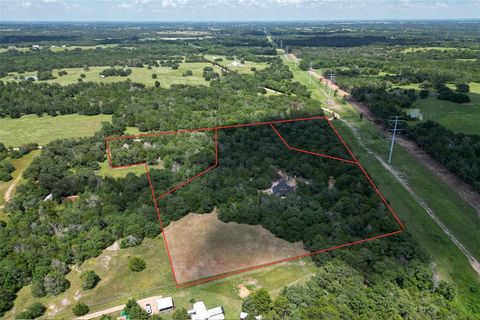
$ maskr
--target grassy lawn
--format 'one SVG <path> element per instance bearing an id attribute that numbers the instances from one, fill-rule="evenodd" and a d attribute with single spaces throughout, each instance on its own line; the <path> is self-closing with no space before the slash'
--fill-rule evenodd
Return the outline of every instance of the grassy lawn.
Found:
<path id="1" fill-rule="evenodd" d="M 461 132 L 467 134 L 480 134 L 480 127 L 478 121 L 480 118 L 480 83 L 470 83 L 470 92 L 469 94 L 471 102 L 467 104 L 460 104 L 443 100 L 439 100 L 435 97 L 431 96 L 426 99 L 417 98 L 412 107 L 413 108 L 419 108 L 423 116 L 423 120 L 433 120 L 456 132 Z M 414 84 L 406 86 L 402 86 L 402 88 L 409 88 L 418 89 L 418 85 Z M 453 89 L 455 87 L 448 85 Z"/>
<path id="2" fill-rule="evenodd" d="M 178 69 L 174 70 L 169 67 L 153 67 L 150 70 L 146 67 L 142 68 L 138 67 L 131 67 L 132 72 L 128 77 L 115 76 L 103 78 L 99 74 L 110 66 L 92 66 L 87 72 L 82 68 L 70 68 L 56 69 L 52 70 L 52 74 L 58 78 L 41 82 L 58 83 L 62 85 L 66 85 L 78 82 L 81 74 L 85 75 L 84 81 L 88 81 L 102 83 L 107 83 L 120 82 L 129 79 L 134 82 L 145 84 L 147 86 L 154 86 L 156 80 L 160 81 L 162 87 L 169 87 L 173 84 L 208 85 L 210 83 L 203 78 L 203 68 L 212 65 L 209 63 L 181 63 Z M 13 79 L 20 75 L 17 73 L 11 73 L 0 80 L 9 81 L 14 81 Z M 193 76 L 183 77 L 182 74 L 189 69 L 193 72 Z M 26 77 L 31 76 L 35 76 L 37 72 L 27 72 L 21 75 Z M 59 70 L 67 71 L 68 74 L 60 77 L 58 75 Z M 152 74 L 157 74 L 157 79 L 152 79 Z"/>
<path id="3" fill-rule="evenodd" d="M 245 63 L 237 66 L 232 64 L 233 62 L 232 60 L 228 60 L 225 56 L 215 55 L 205 55 L 205 59 L 206 58 L 212 61 L 216 59 L 217 58 L 221 58 L 224 60 L 218 62 L 220 65 L 228 67 L 230 70 L 237 71 L 242 74 L 253 74 L 252 67 L 257 69 L 258 70 L 266 69 L 267 63 L 260 62 L 246 61 L 245 62 Z M 240 62 L 240 59 L 237 59 L 238 62 Z"/>
<path id="4" fill-rule="evenodd" d="M 107 121 L 111 121 L 111 115 L 106 115 L 86 116 L 74 114 L 70 115 L 61 115 L 54 117 L 46 115 L 39 117 L 35 115 L 25 115 L 18 119 L 4 118 L 0 118 L 0 141 L 7 146 L 18 146 L 25 143 L 37 143 L 40 145 L 44 145 L 51 141 L 58 139 L 87 136 L 91 136 L 101 128 L 101 123 Z"/>
<path id="5" fill-rule="evenodd" d="M 45 316 L 59 318 L 70 319 L 74 317 L 70 309 L 77 299 L 89 305 L 91 312 L 99 311 L 107 308 L 125 303 L 130 298 L 139 299 L 155 295 L 172 296 L 177 307 L 188 307 L 191 299 L 204 301 L 207 307 L 224 306 L 228 319 L 237 319 L 240 311 L 241 301 L 239 294 L 239 286 L 254 283 L 256 287 L 264 287 L 274 295 L 278 294 L 283 287 L 293 283 L 306 281 L 315 272 L 316 268 L 310 259 L 306 259 L 274 266 L 183 289 L 176 290 L 162 237 L 154 239 L 147 239 L 139 246 L 126 249 L 106 250 L 98 257 L 87 260 L 80 268 L 76 267 L 66 276 L 71 283 L 70 288 L 65 292 L 55 297 L 33 298 L 29 286 L 20 290 L 13 310 L 6 315 L 6 319 L 13 319 L 16 313 L 20 312 L 33 302 L 39 301 L 49 308 Z M 95 289 L 87 291 L 82 290 L 79 276 L 83 270 L 94 270 L 102 279 Z M 146 262 L 147 268 L 139 273 L 131 272 L 127 266 L 129 256 L 142 256 Z"/>
<path id="6" fill-rule="evenodd" d="M 100 168 L 97 172 L 98 175 L 104 177 L 108 176 L 116 178 L 123 177 L 124 177 L 129 173 L 133 173 L 136 175 L 141 175 L 146 173 L 144 165 L 132 166 L 133 167 L 123 168 L 116 168 L 114 169 L 109 167 L 108 161 L 107 160 L 101 163 L 100 164 Z M 160 165 L 151 166 L 150 164 L 149 169 L 160 169 L 164 167 Z"/>

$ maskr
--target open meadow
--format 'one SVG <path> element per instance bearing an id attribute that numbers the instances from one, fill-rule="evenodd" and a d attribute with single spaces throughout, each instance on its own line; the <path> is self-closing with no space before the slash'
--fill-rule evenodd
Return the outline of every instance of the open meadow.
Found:
<path id="1" fill-rule="evenodd" d="M 430 120 L 436 121 L 455 132 L 459 132 L 467 134 L 480 134 L 480 126 L 478 120 L 480 117 L 480 83 L 469 83 L 470 87 L 470 91 L 468 94 L 471 100 L 469 103 L 461 104 L 438 99 L 434 96 L 430 96 L 425 99 L 417 98 L 409 110 L 415 109 L 413 110 L 419 109 L 423 121 Z M 418 95 L 419 90 L 418 85 L 409 85 L 400 87 L 405 88 L 412 88 L 416 90 Z M 454 85 L 448 85 L 453 89 Z"/>
<path id="2" fill-rule="evenodd" d="M 53 69 L 52 74 L 57 78 L 38 82 L 57 83 L 62 85 L 66 85 L 79 82 L 78 81 L 83 73 L 85 77 L 81 79 L 85 82 L 111 83 L 124 81 L 129 79 L 133 82 L 141 83 L 151 87 L 155 85 L 155 81 L 159 81 L 162 87 L 167 88 L 174 84 L 205 85 L 210 83 L 203 78 L 203 68 L 212 65 L 209 63 L 200 62 L 196 63 L 180 63 L 178 69 L 173 69 L 170 67 L 153 67 L 149 69 L 146 67 L 131 67 L 132 73 L 127 77 L 117 76 L 101 77 L 100 73 L 104 70 L 110 68 L 109 66 L 91 66 L 88 71 L 81 68 L 71 68 Z M 24 74 L 12 73 L 0 80 L 9 81 L 15 81 L 14 79 L 22 74 L 24 77 L 35 76 L 37 72 L 25 72 Z M 188 70 L 192 70 L 193 76 L 182 76 Z M 67 72 L 67 75 L 59 76 L 58 73 L 61 70 Z M 152 78 L 153 73 L 157 75 L 156 79 Z"/>
<path id="3" fill-rule="evenodd" d="M 75 114 L 69 115 L 61 115 L 53 117 L 48 115 L 44 115 L 40 117 L 36 115 L 25 115 L 17 119 L 5 118 L 0 118 L 0 141 L 7 146 L 15 147 L 27 143 L 36 143 L 40 145 L 44 145 L 53 140 L 87 136 L 93 136 L 101 127 L 101 122 L 111 122 L 111 115 L 104 115 L 86 116 Z"/>

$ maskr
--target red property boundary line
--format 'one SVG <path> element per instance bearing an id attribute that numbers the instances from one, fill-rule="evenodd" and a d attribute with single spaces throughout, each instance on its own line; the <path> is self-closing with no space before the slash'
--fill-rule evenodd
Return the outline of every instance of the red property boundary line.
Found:
<path id="1" fill-rule="evenodd" d="M 405 227 L 366 171 L 336 129 L 330 119 L 325 116 L 315 116 L 315 117 L 270 121 L 202 128 L 160 132 L 145 134 L 130 135 L 111 137 L 106 137 L 105 140 L 107 156 L 110 168 L 116 169 L 142 165 L 145 167 L 147 179 L 149 183 L 154 204 L 173 276 L 177 288 L 182 288 L 214 280 L 253 270 L 318 254 L 378 239 L 395 235 L 404 231 Z M 343 244 L 271 262 L 244 268 L 196 280 L 180 283 L 177 280 L 167 239 L 163 222 L 157 201 L 172 193 L 219 166 L 218 130 L 245 127 L 260 126 L 263 125 L 269 125 L 286 147 L 289 150 L 348 163 L 358 166 L 365 176 L 373 188 L 394 218 L 400 228 L 399 230 Z M 206 169 L 162 194 L 157 197 L 152 183 L 148 166 L 146 162 L 117 166 L 113 166 L 109 142 L 126 139 L 145 137 L 153 137 L 163 135 L 170 135 L 184 133 L 204 132 L 207 131 L 214 131 L 215 163 Z M 343 145 L 353 160 L 346 159 L 297 148 L 290 146 L 285 139 L 276 128 L 274 124 L 316 120 L 326 120 L 332 130 Z"/>

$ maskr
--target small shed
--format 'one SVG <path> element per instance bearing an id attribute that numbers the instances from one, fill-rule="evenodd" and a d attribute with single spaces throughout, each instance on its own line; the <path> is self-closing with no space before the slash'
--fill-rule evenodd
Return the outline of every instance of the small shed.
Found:
<path id="1" fill-rule="evenodd" d="M 157 307 L 159 312 L 163 312 L 165 311 L 172 310 L 174 307 L 174 303 L 172 297 L 164 297 L 166 298 L 157 299 Z"/>

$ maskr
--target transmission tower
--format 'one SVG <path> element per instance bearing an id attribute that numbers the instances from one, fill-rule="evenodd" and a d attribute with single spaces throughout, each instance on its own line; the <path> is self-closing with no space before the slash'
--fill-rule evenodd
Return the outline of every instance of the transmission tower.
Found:
<path id="1" fill-rule="evenodd" d="M 390 165 L 393 152 L 393 149 L 397 132 L 404 130 L 399 128 L 399 123 L 401 123 L 405 121 L 402 116 L 395 116 L 388 120 L 390 124 L 390 125 L 394 127 L 388 130 L 393 133 L 392 134 L 391 141 L 388 159 L 388 162 Z"/>

